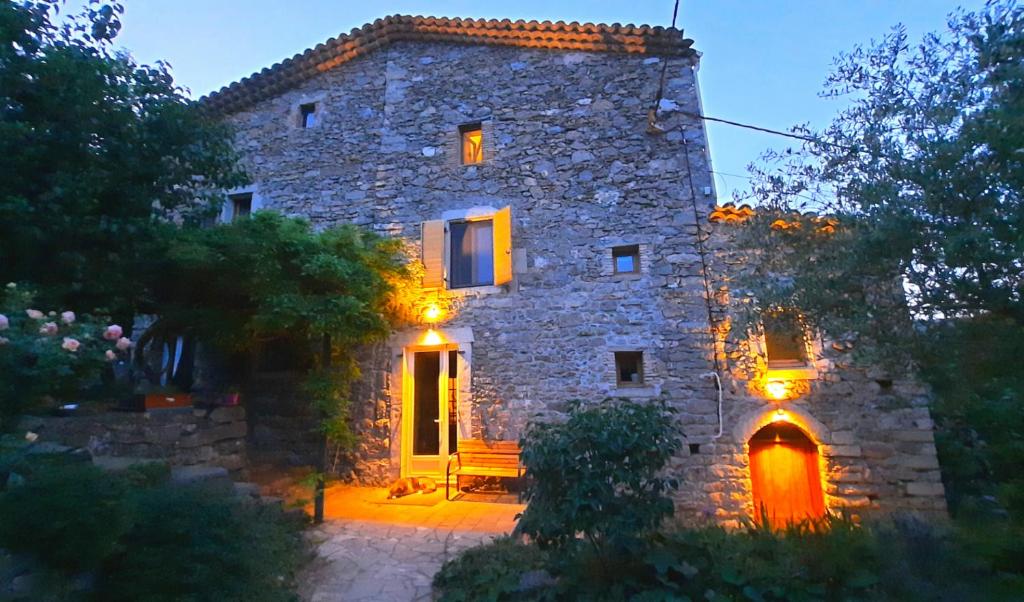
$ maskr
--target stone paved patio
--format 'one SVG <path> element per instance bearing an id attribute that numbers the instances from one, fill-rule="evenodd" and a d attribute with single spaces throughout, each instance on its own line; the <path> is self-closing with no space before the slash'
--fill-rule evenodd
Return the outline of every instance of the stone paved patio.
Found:
<path id="1" fill-rule="evenodd" d="M 338 486 L 328 490 L 325 507 L 326 523 L 312 532 L 317 557 L 300 579 L 302 598 L 314 602 L 422 601 L 432 599 L 431 579 L 446 560 L 465 549 L 491 541 L 495 536 L 512 531 L 515 523 L 515 515 L 524 508 L 519 504 L 464 501 L 447 502 L 439 491 L 437 501 L 413 498 L 402 504 L 387 503 L 385 489 Z"/>

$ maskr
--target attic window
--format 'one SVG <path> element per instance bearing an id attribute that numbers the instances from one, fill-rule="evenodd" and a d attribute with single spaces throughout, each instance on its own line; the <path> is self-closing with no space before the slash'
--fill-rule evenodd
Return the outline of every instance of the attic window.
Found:
<path id="1" fill-rule="evenodd" d="M 768 365 L 770 369 L 801 367 L 807 365 L 807 359 L 806 346 L 803 331 L 798 321 L 792 314 L 784 313 L 779 313 L 765 320 L 765 337 Z"/>
<path id="2" fill-rule="evenodd" d="M 614 353 L 615 359 L 617 384 L 619 387 L 640 386 L 644 385 L 643 360 L 643 353 L 639 351 L 620 351 Z"/>
<path id="3" fill-rule="evenodd" d="M 612 251 L 613 261 L 613 269 L 615 274 L 636 274 L 640 272 L 640 268 L 639 245 L 622 246 L 613 247 Z"/>
<path id="4" fill-rule="evenodd" d="M 299 121 L 302 128 L 307 129 L 313 127 L 316 123 L 316 103 L 301 104 L 299 108 L 300 117 Z"/>
<path id="5" fill-rule="evenodd" d="M 483 162 L 483 137 L 482 124 L 478 121 L 477 123 L 467 124 L 459 126 L 462 162 L 465 165 L 477 164 Z"/>
<path id="6" fill-rule="evenodd" d="M 231 219 L 233 221 L 247 217 L 251 214 L 252 206 L 252 194 L 250 193 L 233 195 L 230 198 L 232 210 Z"/>

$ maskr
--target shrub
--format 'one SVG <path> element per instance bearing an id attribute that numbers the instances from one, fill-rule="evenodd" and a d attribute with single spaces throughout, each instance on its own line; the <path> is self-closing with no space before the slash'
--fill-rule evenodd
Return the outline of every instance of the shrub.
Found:
<path id="1" fill-rule="evenodd" d="M 112 601 L 125 600 L 240 600 L 263 601 L 290 600 L 294 598 L 290 590 L 294 573 L 303 559 L 298 524 L 287 520 L 280 509 L 253 503 L 241 503 L 232 493 L 199 486 L 186 487 L 169 485 L 144 491 L 138 498 L 138 520 L 124 538 L 121 550 L 105 562 L 98 579 L 97 592 L 99 599 Z"/>
<path id="2" fill-rule="evenodd" d="M 0 548 L 24 554 L 42 564 L 44 571 L 56 571 L 41 584 L 66 592 L 81 587 L 69 585 L 74 575 L 89 571 L 93 578 L 95 598 L 103 600 L 236 600 L 273 601 L 294 599 L 291 590 L 295 571 L 304 558 L 299 519 L 289 519 L 281 509 L 238 499 L 230 488 L 176 485 L 168 481 L 166 464 L 145 465 L 112 474 L 88 464 L 62 464 L 57 459 L 35 458 L 18 464 L 25 481 L 0 494 Z M 38 600 L 47 592 L 33 591 Z"/>
<path id="3" fill-rule="evenodd" d="M 640 534 L 654 527 L 673 512 L 673 503 L 667 494 L 678 485 L 677 481 L 661 472 L 668 461 L 680 448 L 681 438 L 673 416 L 663 403 L 646 405 L 628 402 L 608 402 L 588 407 L 576 402 L 571 405 L 568 420 L 562 423 L 532 423 L 520 443 L 528 482 L 524 495 L 528 505 L 519 523 L 519 529 L 534 538 L 541 547 L 564 546 L 575 541 L 579 532 L 598 549 L 626 546 Z"/>
<path id="4" fill-rule="evenodd" d="M 534 546 L 517 544 L 514 539 L 507 537 L 498 537 L 490 544 L 472 548 L 445 564 L 435 576 L 433 582 L 434 586 L 443 592 L 441 599 L 446 602 L 462 602 L 520 600 L 530 599 L 531 593 L 539 593 L 536 588 L 531 588 L 531 573 L 539 578 L 533 581 L 543 581 L 543 571 L 547 558 L 544 552 Z"/>
<path id="5" fill-rule="evenodd" d="M 123 482 L 89 464 L 39 467 L 20 486 L 14 487 L 0 495 L 0 546 L 12 551 L 31 554 L 37 557 L 50 568 L 69 573 L 92 569 L 120 548 L 122 537 L 129 529 L 134 519 L 134 507 Z"/>
<path id="6" fill-rule="evenodd" d="M 18 287 L 12 283 L 0 290 L 0 429 L 12 427 L 16 416 L 37 406 L 47 397 L 67 402 L 83 398 L 83 390 L 97 386 L 109 363 L 126 357 L 132 341 L 123 336 L 120 326 L 98 322 L 87 316 L 79 316 L 70 311 L 41 311 L 34 308 L 33 293 Z"/>

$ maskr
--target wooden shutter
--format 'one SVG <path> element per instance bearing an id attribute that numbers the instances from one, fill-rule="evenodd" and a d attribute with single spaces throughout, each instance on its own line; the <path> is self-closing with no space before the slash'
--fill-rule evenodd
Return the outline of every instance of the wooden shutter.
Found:
<path id="1" fill-rule="evenodd" d="M 501 285 L 510 282 L 512 278 L 512 251 L 511 228 L 511 209 L 509 205 L 494 213 L 493 224 L 494 284 Z"/>
<path id="2" fill-rule="evenodd" d="M 425 268 L 422 283 L 423 288 L 444 288 L 444 243 L 445 237 L 443 220 L 422 221 L 421 228 L 421 259 Z"/>

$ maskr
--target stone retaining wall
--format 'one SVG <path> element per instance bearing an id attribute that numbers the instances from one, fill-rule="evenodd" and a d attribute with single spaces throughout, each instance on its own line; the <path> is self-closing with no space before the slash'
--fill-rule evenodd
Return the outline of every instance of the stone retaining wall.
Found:
<path id="1" fill-rule="evenodd" d="M 246 439 L 248 431 L 245 408 L 239 407 L 222 407 L 211 410 L 201 409 L 177 409 L 142 412 L 109 412 L 100 414 L 69 417 L 26 417 L 21 423 L 22 428 L 38 433 L 40 442 L 57 444 L 88 449 L 94 458 L 162 459 L 174 466 L 205 465 L 219 466 L 234 472 L 246 466 Z"/>

